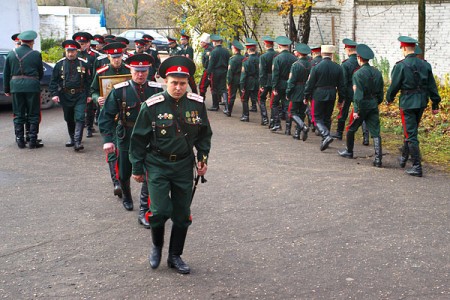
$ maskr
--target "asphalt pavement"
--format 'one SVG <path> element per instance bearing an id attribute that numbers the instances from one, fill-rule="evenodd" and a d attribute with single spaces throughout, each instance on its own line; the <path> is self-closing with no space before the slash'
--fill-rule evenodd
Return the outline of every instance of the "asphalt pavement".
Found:
<path id="1" fill-rule="evenodd" d="M 99 133 L 90 139 L 84 138 L 85 151 L 78 153 L 63 146 L 68 137 L 61 107 L 43 111 L 40 135 L 46 146 L 40 149 L 18 149 L 14 141 L 11 111 L 2 107 L 0 114 L 0 298 L 5 299 L 450 299 L 450 268 L 449 175 L 425 164 L 423 179 L 406 175 L 396 162 L 397 153 L 384 153 L 383 168 L 373 168 L 373 146 L 364 147 L 359 139 L 355 148 L 356 160 L 338 157 L 337 150 L 344 148 L 344 142 L 335 140 L 325 152 L 319 152 L 320 139 L 312 133 L 306 143 L 281 134 L 272 133 L 260 124 L 260 113 L 250 113 L 250 123 L 239 122 L 241 108 L 238 100 L 233 116 L 229 119 L 220 112 L 209 112 L 213 133 L 213 138 L 206 183 L 199 185 L 192 205 L 193 223 L 189 230 L 183 258 L 191 267 L 191 275 L 180 275 L 167 267 L 167 241 L 164 248 L 161 266 L 154 271 L 149 267 L 150 231 L 137 223 L 139 183 L 132 183 L 135 208 L 133 212 L 125 211 L 113 191 Z M 170 230 L 169 221 L 165 235 L 168 242 Z"/>

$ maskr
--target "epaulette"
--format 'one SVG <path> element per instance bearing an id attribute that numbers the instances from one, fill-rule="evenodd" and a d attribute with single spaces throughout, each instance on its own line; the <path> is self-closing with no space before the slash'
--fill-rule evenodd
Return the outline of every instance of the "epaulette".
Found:
<path id="1" fill-rule="evenodd" d="M 58 63 L 66 59 L 66 57 L 64 57 L 59 60 L 56 62 Z"/>
<path id="2" fill-rule="evenodd" d="M 400 63 L 404 61 L 404 59 L 401 60 L 396 62 L 396 64 Z"/>
<path id="3" fill-rule="evenodd" d="M 99 68 L 96 69 L 96 72 L 99 74 L 109 69 L 109 65 L 104 65 L 106 66 L 103 66 Z"/>
<path id="4" fill-rule="evenodd" d="M 127 81 L 125 81 L 114 85 L 114 88 L 117 89 L 127 86 L 129 86 L 129 82 Z"/>
<path id="5" fill-rule="evenodd" d="M 163 95 L 156 95 L 158 96 L 153 96 L 148 99 L 145 101 L 148 107 L 149 107 L 157 103 L 163 102 L 165 99 Z"/>
<path id="6" fill-rule="evenodd" d="M 98 56 L 97 59 L 97 60 L 101 60 L 106 58 L 109 56 L 106 54 L 102 54 Z"/>
<path id="7" fill-rule="evenodd" d="M 342 61 L 342 63 L 346 62 L 348 59 L 346 59 Z"/>
<path id="8" fill-rule="evenodd" d="M 157 82 L 152 81 L 148 81 L 148 86 L 151 87 L 162 88 L 162 84 Z"/>
<path id="9" fill-rule="evenodd" d="M 149 50 L 157 51 L 156 50 L 158 49 L 151 47 L 153 48 L 149 48 Z"/>
<path id="10" fill-rule="evenodd" d="M 187 98 L 191 100 L 197 101 L 198 102 L 203 103 L 203 96 L 197 95 L 199 94 L 191 93 L 187 93 Z"/>
<path id="11" fill-rule="evenodd" d="M 243 62 L 247 61 L 249 58 L 250 57 L 243 57 L 245 58 L 241 61 Z"/>
<path id="12" fill-rule="evenodd" d="M 85 63 L 88 63 L 87 59 L 84 59 L 80 57 L 78 57 L 79 60 Z"/>

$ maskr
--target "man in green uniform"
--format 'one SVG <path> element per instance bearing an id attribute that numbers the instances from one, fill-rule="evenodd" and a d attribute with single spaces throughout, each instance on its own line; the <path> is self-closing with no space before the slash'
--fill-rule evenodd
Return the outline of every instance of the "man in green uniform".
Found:
<path id="1" fill-rule="evenodd" d="M 210 150 L 212 133 L 203 98 L 196 94 L 186 92 L 188 85 L 188 77 L 195 73 L 195 65 L 193 61 L 183 56 L 177 56 L 166 59 L 160 66 L 160 75 L 164 78 L 167 85 L 167 91 L 154 96 L 143 103 L 132 134 L 130 148 L 130 159 L 133 165 L 133 178 L 140 183 L 147 179 L 151 201 L 149 222 L 151 226 L 153 244 L 153 248 L 149 258 L 150 265 L 154 269 L 160 265 L 164 236 L 165 222 L 170 218 L 173 222 L 169 248 L 168 265 L 179 273 L 186 274 L 190 272 L 190 267 L 181 260 L 188 228 L 192 221 L 190 210 L 192 200 L 194 157 L 193 147 L 196 147 L 198 163 L 196 165 L 198 176 L 204 176 L 207 170 L 207 160 Z"/>
<path id="2" fill-rule="evenodd" d="M 229 62 L 227 74 L 227 81 L 228 101 L 225 102 L 225 108 L 223 112 L 229 117 L 231 117 L 232 112 L 238 89 L 240 91 L 239 86 L 240 88 L 240 82 L 242 63 L 244 57 L 240 52 L 245 48 L 239 41 L 235 40 L 232 43 L 232 51 L 233 55 L 230 59 Z"/>
<path id="3" fill-rule="evenodd" d="M 335 53 L 335 45 L 322 45 L 321 48 L 323 59 L 319 64 L 312 68 L 310 75 L 305 88 L 305 99 L 308 100 L 314 99 L 314 105 L 313 107 L 315 123 L 322 137 L 322 142 L 320 148 L 321 151 L 326 150 L 333 140 L 330 134 L 331 118 L 336 99 L 336 88 L 338 91 L 339 99 L 345 99 L 345 87 L 342 69 L 341 66 L 332 61 L 333 54 Z"/>
<path id="4" fill-rule="evenodd" d="M 220 99 L 222 96 L 223 102 L 228 101 L 228 98 L 226 84 L 226 77 L 230 55 L 227 49 L 223 48 L 222 45 L 223 40 L 221 36 L 213 33 L 210 37 L 212 41 L 215 48 L 211 52 L 207 71 L 211 81 L 212 105 L 208 110 L 213 111 L 218 111 Z"/>
<path id="5" fill-rule="evenodd" d="M 272 90 L 272 67 L 273 59 L 277 53 L 273 48 L 274 46 L 274 39 L 269 36 L 265 36 L 262 38 L 266 52 L 260 56 L 259 61 L 259 80 L 260 88 L 258 92 L 258 101 L 262 118 L 261 125 L 265 126 L 269 124 L 266 102 L 268 94 L 270 98 L 270 102 L 271 104 L 273 99 Z M 269 128 L 273 128 L 273 114 L 271 113 L 270 123 Z"/>
<path id="6" fill-rule="evenodd" d="M 104 54 L 108 55 L 110 63 L 98 69 L 92 82 L 90 89 L 93 101 L 98 104 L 99 108 L 103 106 L 107 95 L 100 96 L 100 87 L 99 76 L 109 76 L 130 74 L 130 69 L 126 67 L 122 59 L 123 52 L 126 46 L 121 43 L 111 43 L 103 47 Z M 117 155 L 116 151 L 107 154 L 106 160 L 109 166 L 110 174 L 114 188 L 114 194 L 120 198 L 122 198 L 122 191 L 119 180 L 117 169 L 118 171 Z M 117 142 L 114 137 L 114 142 Z"/>
<path id="7" fill-rule="evenodd" d="M 353 89 L 354 93 L 353 100 L 353 120 L 350 125 L 347 134 L 346 142 L 347 146 L 346 150 L 339 151 L 339 155 L 346 158 L 353 158 L 354 139 L 355 133 L 362 124 L 365 121 L 372 137 L 374 141 L 375 158 L 373 164 L 375 167 L 382 167 L 382 146 L 380 134 L 380 123 L 378 106 L 383 100 L 383 79 L 380 71 L 370 65 L 369 60 L 374 58 L 374 53 L 367 45 L 363 44 L 356 45 L 357 60 L 360 67 L 353 75 Z"/>
<path id="8" fill-rule="evenodd" d="M 188 35 L 184 34 L 182 34 L 180 40 L 180 46 L 182 50 L 183 54 L 182 55 L 192 60 L 194 60 L 194 52 L 193 48 L 189 45 L 189 41 L 190 37 Z M 194 76 L 190 76 L 189 79 L 189 85 L 191 89 L 192 92 L 197 94 L 198 93 L 196 84 Z"/>
<path id="9" fill-rule="evenodd" d="M 169 56 L 183 55 L 184 53 L 182 48 L 177 44 L 177 40 L 175 38 L 171 37 L 168 36 L 167 39 L 168 39 L 169 47 Z"/>
<path id="10" fill-rule="evenodd" d="M 147 41 L 147 43 L 145 46 L 145 53 L 146 53 L 152 56 L 154 60 L 153 66 L 156 72 L 155 75 L 156 77 L 161 61 L 160 56 L 156 47 L 154 47 L 153 42 L 154 38 L 150 35 L 148 34 L 144 34 L 142 37 L 143 39 Z"/>
<path id="11" fill-rule="evenodd" d="M 86 32 L 76 32 L 72 37 L 73 40 L 79 43 L 80 47 L 77 56 L 85 60 L 88 65 L 89 71 L 91 75 L 89 78 L 91 81 L 95 71 L 94 66 L 96 58 L 95 53 L 91 51 L 90 46 L 90 42 L 93 38 L 93 36 Z M 85 125 L 87 130 L 86 131 L 86 137 L 89 138 L 93 136 L 93 132 L 95 132 L 94 126 L 95 112 L 96 106 L 93 101 L 89 101 L 86 105 Z M 89 82 L 88 86 L 86 86 L 87 92 L 90 97 L 89 90 L 92 82 Z"/>
<path id="12" fill-rule="evenodd" d="M 430 64 L 418 58 L 415 53 L 416 40 L 410 37 L 405 36 L 401 36 L 397 39 L 400 41 L 400 47 L 405 58 L 397 63 L 394 67 L 391 73 L 391 84 L 386 93 L 386 100 L 388 104 L 393 102 L 397 93 L 401 91 L 399 103 L 403 126 L 404 142 L 402 157 L 400 160 L 400 166 L 404 168 L 410 155 L 413 163 L 412 168 L 406 171 L 409 175 L 421 177 L 422 175 L 421 159 L 418 136 L 418 127 L 424 111 L 427 106 L 429 97 L 432 102 L 432 113 L 437 114 L 439 110 L 439 104 L 441 100 L 437 89 L 436 84 Z"/>
<path id="13" fill-rule="evenodd" d="M 210 54 L 213 49 L 213 47 L 210 43 L 210 35 L 206 33 L 203 33 L 200 38 L 200 44 L 203 49 L 203 51 L 201 57 L 203 69 L 203 71 L 198 88 L 199 91 L 201 96 L 205 99 L 206 99 L 206 95 L 207 89 L 210 84 L 210 80 L 208 76 L 208 72 L 207 71 L 209 63 L 209 58 Z"/>
<path id="14" fill-rule="evenodd" d="M 272 132 L 276 132 L 282 129 L 281 124 L 280 115 L 286 116 L 289 103 L 286 96 L 287 81 L 289 77 L 289 73 L 292 65 L 297 59 L 289 50 L 289 48 L 292 43 L 290 39 L 284 36 L 280 36 L 275 39 L 275 41 L 278 45 L 280 53 L 274 57 L 272 69 L 272 86 L 274 97 L 271 107 L 274 119 L 274 125 L 271 129 Z M 291 135 L 291 125 L 290 120 L 286 117 L 286 126 L 285 135 Z M 281 105 L 281 113 L 279 110 L 279 105 Z"/>
<path id="15" fill-rule="evenodd" d="M 134 51 L 130 54 L 134 55 L 137 54 L 141 54 L 145 52 L 145 46 L 147 43 L 147 41 L 143 39 L 137 39 L 139 40 L 135 40 L 135 51 Z"/>
<path id="16" fill-rule="evenodd" d="M 308 102 L 306 113 L 308 117 L 309 122 L 309 126 L 313 132 L 315 132 L 316 136 L 319 136 L 320 134 L 319 130 L 316 130 L 316 126 L 314 118 L 314 114 L 313 110 L 314 106 L 314 99 L 311 99 L 310 104 Z M 321 51 L 321 47 L 320 45 L 318 46 L 311 46 L 311 57 L 312 59 L 311 64 L 311 68 L 315 66 L 321 62 L 323 58 L 322 59 Z"/>
<path id="17" fill-rule="evenodd" d="M 125 209 L 130 211 L 133 210 L 133 203 L 130 186 L 130 179 L 132 172 L 132 166 L 129 157 L 129 151 L 131 134 L 142 104 L 147 99 L 158 92 L 162 91 L 161 84 L 147 80 L 150 65 L 153 63 L 153 58 L 147 54 L 137 54 L 129 57 L 126 61 L 131 70 L 132 79 L 115 85 L 108 96 L 99 117 L 99 126 L 104 142 L 103 149 L 108 154 L 115 152 L 117 143 L 118 157 L 119 177 L 121 188 L 123 193 L 122 202 Z M 148 210 L 148 189 L 146 184 L 141 186 L 140 201 L 140 208 L 138 222 L 145 227 L 150 227 L 145 215 Z"/>
<path id="18" fill-rule="evenodd" d="M 18 36 L 21 42 L 20 47 L 16 48 L 9 52 L 6 59 L 3 73 L 4 87 L 5 95 L 13 97 L 12 104 L 14 119 L 13 118 L 16 141 L 19 148 L 25 148 L 24 130 L 24 126 L 28 121 L 30 125 L 29 135 L 30 139 L 29 144 L 30 149 L 38 148 L 37 137 L 39 129 L 40 111 L 40 80 L 43 76 L 43 65 L 41 53 L 37 51 L 33 50 L 34 41 L 37 37 L 37 33 L 31 30 L 22 32 Z"/>
<path id="19" fill-rule="evenodd" d="M 75 41 L 71 40 L 67 40 L 62 43 L 62 47 L 65 49 L 65 57 L 58 61 L 54 67 L 49 88 L 53 102 L 60 103 L 63 108 L 64 116 L 67 126 L 70 139 L 65 145 L 67 147 L 74 147 L 75 152 L 85 149 L 81 143 L 83 135 L 85 116 L 86 103 L 92 101 L 92 97 L 88 97 L 89 85 L 91 82 L 91 75 L 89 67 L 85 60 L 77 56 L 77 50 L 81 46 Z"/>
<path id="20" fill-rule="evenodd" d="M 247 38 L 245 46 L 246 46 L 248 55 L 242 62 L 242 68 L 240 80 L 241 95 L 241 99 L 243 107 L 243 113 L 240 120 L 244 122 L 249 122 L 249 98 L 252 99 L 252 103 L 257 102 L 259 83 L 258 77 L 259 75 L 259 59 L 256 54 L 256 48 L 257 42 L 251 38 Z"/>
<path id="21" fill-rule="evenodd" d="M 304 91 L 306 82 L 308 79 L 311 68 L 311 64 L 308 60 L 308 56 L 311 51 L 308 45 L 299 42 L 295 47 L 296 52 L 298 53 L 299 59 L 292 65 L 287 83 L 286 95 L 290 102 L 288 110 L 288 118 L 292 119 L 296 124 L 296 129 L 293 138 L 296 139 L 300 139 L 300 135 L 302 135 L 302 140 L 305 142 L 308 136 L 309 127 L 305 125 L 304 121 L 305 119 L 306 104 L 303 102 L 304 98 Z"/>

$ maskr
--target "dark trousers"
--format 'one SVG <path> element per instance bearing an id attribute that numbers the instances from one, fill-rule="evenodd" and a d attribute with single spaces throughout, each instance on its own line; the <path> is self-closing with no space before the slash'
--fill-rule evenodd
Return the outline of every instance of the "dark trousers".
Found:
<path id="1" fill-rule="evenodd" d="M 210 86 L 210 80 L 208 79 L 207 72 L 208 71 L 204 70 L 199 84 L 199 89 L 200 95 L 204 96 L 206 94 L 208 86 Z"/>
<path id="2" fill-rule="evenodd" d="M 408 141 L 410 144 L 418 146 L 419 145 L 418 134 L 418 128 L 425 108 L 418 108 L 416 109 L 400 109 L 401 116 L 402 120 L 403 130 L 405 141 Z"/>
<path id="3" fill-rule="evenodd" d="M 362 124 L 364 120 L 365 121 L 369 130 L 370 134 L 372 138 L 376 138 L 380 137 L 380 125 L 379 112 L 378 108 L 373 108 L 375 109 L 365 110 L 361 110 L 357 119 L 353 119 L 352 123 L 349 126 L 348 132 L 354 134 Z"/>
<path id="4" fill-rule="evenodd" d="M 20 92 L 18 93 L 12 93 L 13 100 L 12 101 L 12 106 L 14 117 L 14 124 L 22 125 L 26 123 L 38 125 L 40 117 L 40 92 Z"/>
<path id="5" fill-rule="evenodd" d="M 326 127 L 326 134 L 324 134 L 328 136 L 331 125 L 331 118 L 333 111 L 335 103 L 335 101 L 318 101 L 317 98 L 314 102 L 314 120 L 317 125 L 321 127 Z"/>

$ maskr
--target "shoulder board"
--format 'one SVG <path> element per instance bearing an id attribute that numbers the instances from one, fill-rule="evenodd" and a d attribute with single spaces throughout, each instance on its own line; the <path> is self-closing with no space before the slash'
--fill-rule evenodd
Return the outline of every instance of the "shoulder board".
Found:
<path id="1" fill-rule="evenodd" d="M 66 59 L 66 57 L 64 57 L 59 60 L 56 62 L 58 63 Z"/>
<path id="2" fill-rule="evenodd" d="M 165 99 L 163 95 L 156 95 L 158 96 L 153 96 L 147 99 L 145 102 L 147 105 L 149 107 L 153 105 L 164 101 Z"/>
<path id="3" fill-rule="evenodd" d="M 78 57 L 79 60 L 85 63 L 88 63 L 87 59 L 84 59 L 80 57 Z"/>
<path id="4" fill-rule="evenodd" d="M 397 62 L 396 63 L 396 64 L 400 63 L 404 61 L 404 59 L 401 60 Z"/>
<path id="5" fill-rule="evenodd" d="M 157 82 L 152 81 L 148 81 L 148 86 L 153 87 L 162 88 L 162 84 Z"/>
<path id="6" fill-rule="evenodd" d="M 188 99 L 196 101 L 201 103 L 205 102 L 203 100 L 203 97 L 197 94 L 193 93 L 188 93 L 187 96 Z"/>
<path id="7" fill-rule="evenodd" d="M 129 82 L 127 81 L 125 81 L 114 85 L 114 88 L 117 89 L 127 86 L 129 86 Z"/>
<path id="8" fill-rule="evenodd" d="M 249 58 L 250 57 L 246 57 L 241 61 L 243 62 L 247 61 Z"/>
<path id="9" fill-rule="evenodd" d="M 342 63 L 346 62 L 348 59 L 346 59 L 342 61 Z"/>
<path id="10" fill-rule="evenodd" d="M 153 47 L 152 47 L 148 49 L 155 51 L 157 50 L 157 49 Z"/>
<path id="11" fill-rule="evenodd" d="M 106 66 L 103 66 L 99 68 L 96 69 L 96 72 L 100 74 L 100 73 L 104 72 L 109 69 L 109 65 L 104 65 Z"/>
<path id="12" fill-rule="evenodd" d="M 97 60 L 101 60 L 106 58 L 109 56 L 106 54 L 100 54 L 97 58 Z"/>

